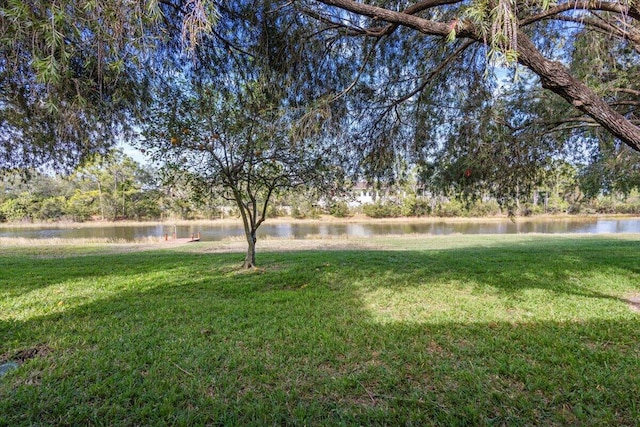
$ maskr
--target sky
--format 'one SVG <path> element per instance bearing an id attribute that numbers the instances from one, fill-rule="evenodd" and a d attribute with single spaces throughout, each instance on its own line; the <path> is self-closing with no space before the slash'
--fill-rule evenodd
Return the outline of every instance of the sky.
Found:
<path id="1" fill-rule="evenodd" d="M 149 160 L 148 160 L 144 154 L 137 149 L 128 144 L 124 142 L 120 142 L 117 146 L 117 148 L 121 149 L 124 153 L 138 163 L 145 166 L 150 164 Z"/>

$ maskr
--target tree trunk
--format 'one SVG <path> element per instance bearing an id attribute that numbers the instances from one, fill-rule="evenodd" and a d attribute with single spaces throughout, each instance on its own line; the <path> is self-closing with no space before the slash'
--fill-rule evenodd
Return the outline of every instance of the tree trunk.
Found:
<path id="1" fill-rule="evenodd" d="M 114 182 L 113 203 L 113 210 L 114 208 L 113 217 L 113 221 L 117 220 L 118 199 L 117 180 L 117 175 L 114 174 Z"/>
<path id="2" fill-rule="evenodd" d="M 101 220 L 104 221 L 104 213 L 103 198 L 100 181 L 99 180 L 97 181 L 99 193 L 99 199 L 101 216 Z"/>
<path id="3" fill-rule="evenodd" d="M 255 267 L 255 246 L 257 241 L 256 234 L 256 229 L 246 232 L 248 247 L 247 252 L 243 266 L 243 267 L 248 269 Z"/>

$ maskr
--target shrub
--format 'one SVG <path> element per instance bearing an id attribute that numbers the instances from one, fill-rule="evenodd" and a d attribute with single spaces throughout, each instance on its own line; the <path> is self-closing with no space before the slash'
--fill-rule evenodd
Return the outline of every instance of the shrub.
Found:
<path id="1" fill-rule="evenodd" d="M 296 219 L 315 219 L 319 218 L 320 214 L 320 210 L 308 201 L 303 203 L 297 204 L 293 206 L 292 205 L 291 216 Z"/>
<path id="2" fill-rule="evenodd" d="M 162 213 L 160 206 L 156 200 L 160 197 L 153 193 L 146 192 L 135 196 L 127 211 L 129 215 L 134 217 L 139 220 L 142 219 L 155 219 L 161 217 Z M 215 214 L 219 215 L 217 208 Z"/>
<path id="3" fill-rule="evenodd" d="M 284 208 L 278 205 L 273 204 L 275 205 L 269 205 L 267 208 L 267 217 L 271 218 L 275 218 L 285 216 L 287 214 Z"/>
<path id="4" fill-rule="evenodd" d="M 537 205 L 530 203 L 526 203 L 521 206 L 521 207 L 519 211 L 519 214 L 523 216 L 527 216 L 536 215 L 544 213 L 544 206 L 542 205 Z"/>
<path id="5" fill-rule="evenodd" d="M 606 214 L 638 214 L 640 211 L 640 205 L 638 202 L 618 201 L 614 200 L 608 197 L 597 201 L 596 204 L 596 209 L 597 213 Z"/>
<path id="6" fill-rule="evenodd" d="M 416 216 L 414 217 L 428 216 L 431 212 L 431 207 L 428 200 L 424 199 L 418 199 L 416 196 L 412 195 L 405 198 L 402 202 L 401 208 L 401 212 L 402 216 Z"/>
<path id="7" fill-rule="evenodd" d="M 67 201 L 63 196 L 55 196 L 44 199 L 41 203 L 40 208 L 37 214 L 38 219 L 43 220 L 59 220 L 66 214 L 66 210 L 65 212 Z"/>
<path id="8" fill-rule="evenodd" d="M 2 212 L 2 216 L 8 221 L 22 221 L 26 220 L 30 221 L 33 220 L 34 215 L 39 209 L 39 203 L 27 193 L 23 193 L 16 198 L 5 200 L 0 207 L 0 211 Z"/>
<path id="9" fill-rule="evenodd" d="M 459 217 L 464 216 L 465 212 L 464 206 L 460 201 L 456 200 L 450 200 L 452 201 L 442 203 L 438 205 L 435 212 L 437 216 L 444 217 Z"/>
<path id="10" fill-rule="evenodd" d="M 590 203 L 574 203 L 570 204 L 567 210 L 567 214 L 578 215 L 592 215 L 597 214 L 597 210 L 594 207 L 593 203 L 589 202 Z"/>
<path id="11" fill-rule="evenodd" d="M 330 207 L 329 211 L 330 215 L 335 216 L 333 217 L 343 218 L 351 216 L 351 213 L 348 206 L 346 202 L 342 201 L 337 201 L 339 202 L 334 202 Z"/>
<path id="12" fill-rule="evenodd" d="M 96 200 L 99 196 L 96 191 L 83 192 L 77 189 L 67 202 L 66 210 L 72 217 L 74 221 L 81 222 L 85 221 L 91 218 L 91 217 L 94 212 L 93 206 Z"/>
<path id="13" fill-rule="evenodd" d="M 500 214 L 501 210 L 499 205 L 497 201 L 493 200 L 489 200 L 487 201 L 477 201 L 470 207 L 468 212 L 469 216 L 475 217 L 479 217 L 494 216 Z"/>
<path id="14" fill-rule="evenodd" d="M 569 211 L 570 204 L 557 195 L 552 195 L 547 202 L 546 213 L 565 213 Z"/>
<path id="15" fill-rule="evenodd" d="M 364 214 L 372 218 L 385 218 L 398 217 L 402 215 L 401 208 L 398 204 L 392 202 L 388 202 L 384 203 L 380 201 L 375 202 L 377 203 L 370 204 L 366 204 L 362 206 L 362 210 Z"/>

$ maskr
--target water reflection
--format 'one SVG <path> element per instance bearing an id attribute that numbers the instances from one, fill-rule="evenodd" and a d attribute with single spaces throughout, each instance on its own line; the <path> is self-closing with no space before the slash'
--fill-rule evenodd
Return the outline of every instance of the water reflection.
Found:
<path id="1" fill-rule="evenodd" d="M 446 235 L 451 234 L 501 234 L 534 233 L 552 234 L 557 233 L 640 233 L 640 218 L 612 219 L 595 219 L 590 220 L 578 219 L 571 219 L 535 221 L 493 221 L 385 223 L 292 223 L 263 224 L 258 233 L 258 238 L 271 237 L 302 239 L 313 237 L 350 236 L 357 237 L 412 234 Z M 188 237 L 194 234 L 200 233 L 202 240 L 214 241 L 236 236 L 243 237 L 242 225 L 230 224 L 212 224 L 207 225 L 198 224 L 177 226 L 165 224 L 146 226 L 105 226 L 70 228 L 43 227 L 39 228 L 0 228 L 0 237 L 19 237 L 39 239 L 54 238 L 102 238 L 129 241 L 154 236 L 172 235 L 175 229 L 179 237 Z"/>

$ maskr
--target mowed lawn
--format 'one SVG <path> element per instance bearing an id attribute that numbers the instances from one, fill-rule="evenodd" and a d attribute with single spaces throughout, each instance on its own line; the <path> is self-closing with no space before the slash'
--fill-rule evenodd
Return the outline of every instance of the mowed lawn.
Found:
<path id="1" fill-rule="evenodd" d="M 153 250 L 118 250 L 109 245 L 0 247 L 0 363 L 15 361 L 20 366 L 0 378 L 0 426 L 96 425 L 122 426 L 146 425 L 349 425 L 638 425 L 640 421 L 640 315 L 631 302 L 640 295 L 640 236 L 427 236 L 372 240 L 333 250 L 269 250 L 268 242 L 258 244 L 258 271 L 241 271 L 242 253 L 216 253 L 216 242 Z"/>

